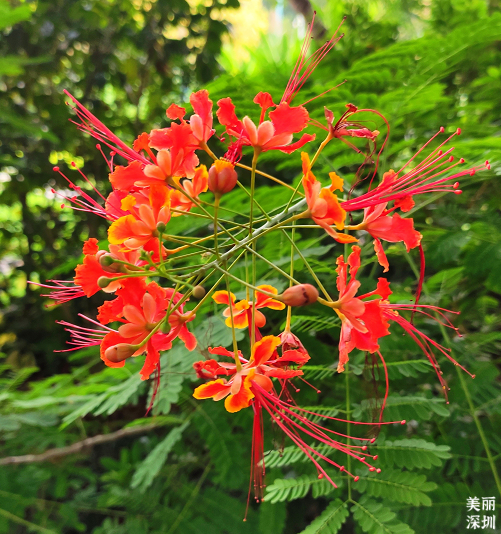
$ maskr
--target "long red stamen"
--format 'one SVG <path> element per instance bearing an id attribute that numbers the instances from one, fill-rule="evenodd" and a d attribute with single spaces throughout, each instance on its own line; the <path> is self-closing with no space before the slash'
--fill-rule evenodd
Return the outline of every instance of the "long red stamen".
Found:
<path id="1" fill-rule="evenodd" d="M 62 91 L 77 105 L 73 108 L 81 122 L 79 123 L 72 121 L 79 129 L 87 133 L 101 142 L 105 144 L 128 161 L 139 161 L 146 165 L 151 163 L 149 160 L 128 146 L 122 141 L 74 97 L 66 90 Z"/>
<path id="2" fill-rule="evenodd" d="M 29 284 L 36 286 L 53 290 L 48 294 L 42 294 L 39 296 L 49 298 L 55 301 L 54 304 L 47 305 L 48 308 L 57 305 L 62 304 L 71 300 L 84 296 L 85 294 L 81 287 L 82 286 L 75 285 L 73 281 L 55 280 L 49 280 L 47 281 L 55 285 L 44 284 L 28 281 Z"/>
<path id="3" fill-rule="evenodd" d="M 99 329 L 88 328 L 72 324 L 65 321 L 56 321 L 56 323 L 65 326 L 65 330 L 69 332 L 71 337 L 70 341 L 65 342 L 69 345 L 72 345 L 72 348 L 53 351 L 56 352 L 68 352 L 93 346 L 100 345 L 105 335 L 111 332 L 119 332 L 115 330 L 99 323 L 82 314 L 77 314 L 81 317 L 99 327 Z"/>
<path id="4" fill-rule="evenodd" d="M 54 166 L 53 170 L 62 176 L 68 183 L 70 189 L 74 190 L 77 194 L 72 197 L 67 196 L 53 188 L 51 190 L 52 193 L 62 198 L 74 205 L 68 206 L 77 211 L 85 211 L 112 221 L 119 217 L 107 213 L 104 207 L 100 204 L 80 187 L 75 184 L 62 172 L 58 166 Z M 98 196 L 105 201 L 105 197 L 101 194 L 84 173 L 80 170 L 78 170 L 80 174 L 91 186 Z M 75 166 L 74 161 L 71 166 Z"/>
<path id="5" fill-rule="evenodd" d="M 306 55 L 309 48 L 309 43 L 311 36 L 316 13 L 314 12 L 312 20 L 308 27 L 305 38 L 303 42 L 299 56 L 293 69 L 280 103 L 286 102 L 290 104 L 294 98 L 319 64 L 330 51 L 345 34 L 342 34 L 336 37 L 338 32 L 346 17 L 343 18 L 340 24 L 330 40 L 323 45 L 306 60 Z"/>
<path id="6" fill-rule="evenodd" d="M 456 194 L 462 193 L 458 189 L 459 183 L 450 184 L 453 180 L 466 175 L 473 176 L 476 172 L 490 168 L 489 162 L 457 172 L 449 176 L 438 178 L 449 172 L 458 165 L 465 163 L 462 158 L 452 165 L 453 158 L 451 154 L 455 148 L 452 147 L 445 151 L 441 149 L 451 138 L 460 133 L 458 130 L 443 142 L 418 164 L 413 168 L 392 182 L 388 181 L 379 185 L 375 188 L 362 195 L 344 202 L 340 205 L 347 211 L 358 210 L 410 196 L 433 192 L 452 192 Z M 396 174 L 398 176 L 428 145 L 444 129 L 442 129 L 421 147 Z"/>

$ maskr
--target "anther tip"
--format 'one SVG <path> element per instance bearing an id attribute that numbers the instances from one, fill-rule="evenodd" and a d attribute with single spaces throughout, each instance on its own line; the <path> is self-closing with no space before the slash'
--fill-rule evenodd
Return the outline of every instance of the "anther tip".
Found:
<path id="1" fill-rule="evenodd" d="M 475 379 L 476 375 L 474 374 L 470 376 L 473 378 L 471 379 Z"/>
<path id="2" fill-rule="evenodd" d="M 96 149 L 100 150 L 101 149 L 101 145 L 99 144 L 100 143 L 96 144 Z"/>
<path id="3" fill-rule="evenodd" d="M 372 438 L 370 441 L 371 444 L 375 443 L 376 439 L 377 438 Z"/>
<path id="4" fill-rule="evenodd" d="M 456 136 L 457 135 L 459 136 L 461 133 L 461 128 L 457 128 L 456 132 Z"/>
<path id="5" fill-rule="evenodd" d="M 317 478 L 319 479 L 319 480 L 323 478 L 325 476 L 323 474 L 319 474 Z"/>
<path id="6" fill-rule="evenodd" d="M 377 468 L 376 471 L 378 474 L 381 473 L 381 469 L 379 468 Z"/>
<path id="7" fill-rule="evenodd" d="M 60 168 L 58 166 L 54 166 L 53 169 L 54 172 L 59 172 Z"/>
<path id="8" fill-rule="evenodd" d="M 444 133 L 445 131 L 445 129 L 442 125 L 439 130 L 439 133 Z"/>
<path id="9" fill-rule="evenodd" d="M 345 470 L 345 466 L 342 466 L 339 468 L 340 472 L 344 472 Z"/>
<path id="10" fill-rule="evenodd" d="M 362 447 L 362 451 L 366 451 L 367 450 L 367 446 L 365 445 L 363 446 Z"/>
<path id="11" fill-rule="evenodd" d="M 357 482 L 359 480 L 359 476 L 355 476 L 357 477 L 354 477 L 354 482 Z"/>
<path id="12" fill-rule="evenodd" d="M 459 163 L 465 163 L 465 159 L 464 158 L 460 158 Z"/>
<path id="13" fill-rule="evenodd" d="M 402 420 L 401 423 L 401 425 L 405 425 L 406 424 L 406 420 Z"/>
<path id="14" fill-rule="evenodd" d="M 72 167 L 76 167 L 76 163 L 73 161 L 70 163 Z"/>
<path id="15" fill-rule="evenodd" d="M 378 459 L 378 455 L 374 455 L 376 456 L 373 456 L 373 460 L 376 461 Z"/>

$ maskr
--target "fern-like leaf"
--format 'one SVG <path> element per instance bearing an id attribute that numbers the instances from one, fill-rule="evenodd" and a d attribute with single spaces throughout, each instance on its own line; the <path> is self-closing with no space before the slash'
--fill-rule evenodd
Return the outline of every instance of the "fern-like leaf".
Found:
<path id="1" fill-rule="evenodd" d="M 430 492 L 438 487 L 434 482 L 428 482 L 425 476 L 405 471 L 400 471 L 388 469 L 376 475 L 367 471 L 365 475 L 361 475 L 356 487 L 357 491 L 376 497 L 380 497 L 399 502 L 411 504 L 418 506 L 431 506 L 432 502 L 430 498 L 425 492 Z"/>
<path id="2" fill-rule="evenodd" d="M 363 498 L 359 501 L 354 503 L 351 509 L 355 521 L 359 524 L 363 531 L 369 534 L 414 534 L 414 531 L 407 525 L 395 519 L 396 514 L 385 507 L 382 504 L 367 498 Z"/>
<path id="3" fill-rule="evenodd" d="M 390 467 L 394 466 L 411 470 L 424 468 L 429 469 L 432 467 L 440 467 L 444 460 L 451 458 L 450 447 L 446 445 L 439 445 L 420 439 L 401 439 L 403 440 L 385 441 L 381 443 L 376 442 L 372 447 L 376 449 L 381 465 Z"/>
<path id="4" fill-rule="evenodd" d="M 339 499 L 334 499 L 327 507 L 306 529 L 301 532 L 301 534 L 337 534 L 346 520 L 349 514 L 347 503 L 342 501 Z"/>
<path id="5" fill-rule="evenodd" d="M 266 489 L 265 501 L 273 503 L 293 500 L 301 498 L 305 496 L 311 487 L 314 499 L 331 493 L 335 489 L 326 478 L 319 479 L 316 475 L 301 475 L 300 477 L 287 479 L 277 479 L 270 485 Z"/>

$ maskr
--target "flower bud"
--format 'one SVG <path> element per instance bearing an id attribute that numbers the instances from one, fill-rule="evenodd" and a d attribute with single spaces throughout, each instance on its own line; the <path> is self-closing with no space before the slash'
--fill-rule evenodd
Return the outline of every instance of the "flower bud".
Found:
<path id="1" fill-rule="evenodd" d="M 234 165 L 228 161 L 220 159 L 215 161 L 209 170 L 208 187 L 216 196 L 220 196 L 231 191 L 235 186 L 238 180 L 238 176 L 234 168 Z"/>
<path id="2" fill-rule="evenodd" d="M 122 268 L 120 264 L 115 263 L 115 258 L 110 253 L 103 250 L 97 251 L 96 257 L 102 269 L 106 272 L 114 274 L 115 273 L 121 272 Z"/>
<path id="3" fill-rule="evenodd" d="M 161 233 L 163 233 L 165 231 L 166 227 L 165 223 L 161 221 L 159 221 L 156 226 L 157 230 Z"/>
<path id="4" fill-rule="evenodd" d="M 124 343 L 120 343 L 110 347 L 105 351 L 104 355 L 110 362 L 114 363 L 118 363 L 132 356 L 136 350 L 137 347 L 133 345 Z"/>
<path id="5" fill-rule="evenodd" d="M 298 284 L 300 285 L 293 286 L 284 291 L 281 297 L 281 301 L 288 306 L 304 306 L 313 303 L 317 301 L 319 295 L 317 289 L 310 284 Z"/>
<path id="6" fill-rule="evenodd" d="M 195 286 L 192 293 L 193 297 L 199 300 L 203 298 L 205 296 L 206 292 L 203 286 L 199 285 Z"/>
<path id="7" fill-rule="evenodd" d="M 102 289 L 105 289 L 111 283 L 111 279 L 105 276 L 100 276 L 97 281 L 97 285 Z"/>

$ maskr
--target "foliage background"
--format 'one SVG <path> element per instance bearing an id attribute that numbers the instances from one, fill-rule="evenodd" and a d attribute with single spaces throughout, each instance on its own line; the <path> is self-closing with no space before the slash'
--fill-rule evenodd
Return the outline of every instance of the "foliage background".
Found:
<path id="1" fill-rule="evenodd" d="M 163 111 L 172 101 L 185 102 L 192 88 L 208 87 L 213 100 L 229 95 L 244 112 L 253 112 L 252 97 L 261 89 L 280 97 L 298 51 L 298 36 L 305 23 L 289 4 L 227 1 L 144 0 L 0 2 L 0 351 L 0 403 L 1 457 L 42 452 L 129 427 L 130 435 L 55 460 L 0 467 L 0 532 L 159 533 L 271 534 L 357 532 L 464 532 L 466 528 L 466 496 L 500 496 L 499 478 L 501 450 L 500 325 L 501 271 L 500 110 L 501 100 L 501 17 L 496 0 L 319 1 L 314 3 L 323 24 L 331 33 L 346 13 L 345 36 L 319 68 L 302 94 L 304 100 L 347 79 L 348 83 L 308 107 L 320 119 L 325 104 L 339 117 L 346 102 L 383 111 L 393 128 L 381 169 L 396 167 L 442 125 L 450 132 L 462 127 L 455 151 L 473 165 L 489 158 L 493 169 L 462 181 L 462 196 L 431 195 L 420 199 L 421 209 L 414 215 L 427 250 L 425 301 L 462 312 L 455 322 L 464 336 L 446 339 L 436 326 L 421 321 L 419 327 L 453 348 L 454 357 L 477 375 L 473 381 L 442 361 L 451 390 L 447 407 L 433 372 L 410 340 L 397 332 L 381 347 L 390 365 L 391 392 L 387 418 L 407 418 L 408 426 L 387 428 L 375 447 L 382 472 L 376 479 L 360 470 L 361 481 L 351 487 L 340 477 L 338 491 L 317 480 L 311 465 L 287 447 L 284 456 L 269 453 L 266 503 L 251 507 L 247 523 L 242 522 L 247 492 L 251 435 L 249 413 L 229 415 L 217 403 L 195 403 L 190 396 L 195 382 L 190 363 L 201 357 L 177 347 L 162 357 L 162 385 L 152 418 L 143 419 L 152 387 L 138 380 L 136 363 L 121 369 L 104 369 L 95 351 L 53 353 L 66 342 L 65 332 L 54 320 L 75 320 L 78 313 L 91 313 L 99 301 L 81 301 L 46 310 L 37 290 L 27 287 L 26 280 L 67 279 L 80 259 L 81 241 L 90 235 L 105 239 L 107 229 L 100 220 L 61 209 L 50 188 L 64 186 L 50 171 L 54 163 L 66 168 L 74 160 L 105 192 L 107 171 L 92 142 L 66 121 L 70 115 L 61 94 L 64 87 L 84 101 L 108 126 L 129 141 L 142 131 L 165 124 Z M 315 358 L 307 376 L 323 391 L 320 397 L 304 388 L 298 400 L 307 407 L 322 403 L 328 412 L 361 416 L 373 391 L 364 373 L 364 354 L 356 355 L 346 376 L 335 374 L 337 323 L 314 307 L 294 317 L 293 326 Z M 328 288 L 333 286 L 334 259 L 342 251 L 306 232 L 300 234 L 300 249 Z M 410 300 L 415 286 L 415 253 L 408 256 L 400 246 L 389 246 L 390 279 L 398 300 Z M 356 172 L 357 155 L 344 146 L 331 144 L 322 156 L 320 177 L 332 169 L 349 179 Z M 209 307 L 195 326 L 201 348 L 230 342 L 218 313 L 208 320 Z M 262 158 L 264 170 L 278 169 L 278 176 L 288 182 L 298 181 L 299 155 L 288 158 L 269 153 Z M 286 200 L 281 191 L 262 182 L 258 200 L 270 211 Z M 262 242 L 276 264 L 289 261 L 286 242 Z M 362 279 L 368 288 L 381 270 L 375 263 L 365 264 Z M 269 32 L 265 38 L 247 40 L 252 21 Z M 195 235 L 207 230 L 176 220 L 178 232 Z M 234 194 L 231 207 L 242 214 L 248 209 L 244 195 Z M 266 265 L 258 265 L 260 278 L 270 280 Z M 225 37 L 230 19 L 234 21 L 232 42 Z M 298 258 L 295 269 L 307 280 L 307 272 Z M 271 328 L 280 328 L 280 315 L 269 320 Z M 273 449 L 272 437 L 280 439 L 268 428 L 268 449 Z"/>

